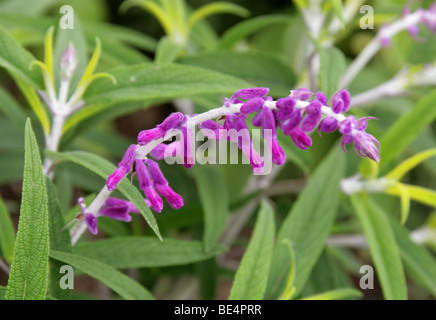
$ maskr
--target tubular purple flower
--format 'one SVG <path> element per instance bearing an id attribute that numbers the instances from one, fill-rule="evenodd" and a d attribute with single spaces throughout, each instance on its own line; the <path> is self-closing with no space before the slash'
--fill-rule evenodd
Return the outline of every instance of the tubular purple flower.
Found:
<path id="1" fill-rule="evenodd" d="M 150 155 L 153 159 L 157 160 L 161 160 L 165 158 L 165 151 L 167 147 L 167 144 L 161 143 L 155 147 L 150 153 Z"/>
<path id="2" fill-rule="evenodd" d="M 172 208 L 179 209 L 183 206 L 184 202 L 182 197 L 178 194 L 172 190 L 172 189 L 168 184 L 168 182 L 164 176 L 158 165 L 155 161 L 148 159 L 147 162 L 151 177 L 153 181 L 153 184 L 156 190 L 160 195 L 165 197 L 165 198 Z"/>
<path id="3" fill-rule="evenodd" d="M 241 112 L 245 114 L 249 114 L 260 110 L 263 106 L 265 102 L 263 98 L 254 98 L 249 100 L 244 103 L 243 104 L 240 110 Z"/>
<path id="4" fill-rule="evenodd" d="M 300 125 L 302 118 L 301 110 L 298 109 L 294 109 L 290 118 L 282 122 L 281 125 L 282 130 L 285 135 L 289 135 Z"/>
<path id="5" fill-rule="evenodd" d="M 261 127 L 262 125 L 262 118 L 263 116 L 262 111 L 260 111 L 253 117 L 252 122 L 253 126 L 257 127 Z"/>
<path id="6" fill-rule="evenodd" d="M 296 103 L 296 100 L 290 97 L 285 97 L 287 98 L 281 98 L 277 100 L 276 105 L 278 110 L 277 113 L 277 119 L 280 120 L 285 120 L 291 117 Z"/>
<path id="7" fill-rule="evenodd" d="M 318 133 L 320 133 L 320 131 L 328 133 L 331 132 L 335 131 L 338 127 L 338 120 L 333 117 L 327 117 L 321 121 L 319 126 L 318 129 Z"/>
<path id="8" fill-rule="evenodd" d="M 154 140 L 156 140 L 164 137 L 167 132 L 177 127 L 184 119 L 184 115 L 180 112 L 176 112 L 170 114 L 163 122 L 152 129 L 142 131 L 138 134 L 137 141 L 139 145 L 145 145 Z"/>
<path id="9" fill-rule="evenodd" d="M 149 175 L 148 170 L 143 160 L 137 159 L 135 163 L 136 165 L 136 170 L 140 188 L 141 188 L 149 201 L 153 210 L 157 212 L 161 212 L 163 208 L 163 204 L 162 200 L 157 193 L 152 184 Z"/>
<path id="10" fill-rule="evenodd" d="M 323 105 L 327 106 L 328 104 L 328 100 L 326 96 L 321 92 L 317 92 L 316 97 L 317 100 Z"/>
<path id="11" fill-rule="evenodd" d="M 258 88 L 250 88 L 242 89 L 236 92 L 233 95 L 230 99 L 230 103 L 234 103 L 239 99 L 243 99 L 248 100 L 256 98 L 261 98 L 265 96 L 269 91 L 269 88 L 266 88 L 260 87 Z"/>
<path id="12" fill-rule="evenodd" d="M 272 154 L 272 160 L 274 164 L 280 165 L 285 162 L 285 155 L 283 150 L 277 140 L 277 134 L 276 130 L 277 126 L 276 119 L 273 111 L 267 107 L 265 105 L 262 109 L 263 117 L 262 122 L 263 136 L 266 142 L 271 150 Z M 268 129 L 271 134 L 267 136 L 266 133 Z"/>
<path id="13" fill-rule="evenodd" d="M 97 219 L 93 214 L 87 213 L 84 216 L 84 220 L 88 228 L 93 235 L 96 235 L 98 232 L 97 223 Z"/>
<path id="14" fill-rule="evenodd" d="M 369 158 L 378 163 L 380 160 L 379 150 L 380 146 L 377 140 L 371 135 L 362 131 L 358 131 L 354 134 L 353 139 L 354 143 L 354 147 L 356 151 L 360 156 Z"/>
<path id="15" fill-rule="evenodd" d="M 107 180 L 106 184 L 109 191 L 111 191 L 115 190 L 118 184 L 124 177 L 124 176 L 130 172 L 135 158 L 136 146 L 137 145 L 131 144 L 125 153 L 121 161 L 119 162 L 118 167 L 107 179 Z"/>
<path id="16" fill-rule="evenodd" d="M 321 102 L 317 101 L 318 100 L 314 100 L 310 102 L 310 103 L 306 108 L 305 112 L 307 113 L 301 124 L 301 127 L 303 131 L 308 132 L 313 130 L 318 124 L 322 117 L 321 109 L 322 105 Z"/>
<path id="17" fill-rule="evenodd" d="M 308 100 L 313 93 L 308 90 L 309 89 L 303 88 L 298 88 L 300 89 L 292 90 L 291 89 L 291 94 L 288 96 L 294 99 L 301 100 L 305 101 Z"/>
<path id="18" fill-rule="evenodd" d="M 182 129 L 183 143 L 183 157 L 184 167 L 188 169 L 192 168 L 195 162 L 193 154 L 192 135 L 192 130 L 187 128 L 185 125 Z"/>
<path id="19" fill-rule="evenodd" d="M 299 128 L 297 127 L 289 134 L 292 140 L 297 147 L 303 150 L 307 150 L 308 148 L 312 146 L 312 139 Z"/>
<path id="20" fill-rule="evenodd" d="M 351 98 L 349 92 L 345 89 L 337 91 L 332 98 L 331 105 L 332 110 L 336 113 L 343 113 L 349 110 Z"/>
<path id="21" fill-rule="evenodd" d="M 219 140 L 221 137 L 221 130 L 225 128 L 213 120 L 207 120 L 199 124 L 200 129 L 202 129 L 205 136 L 211 139 L 214 139 Z M 208 130 L 203 130 L 206 129 Z"/>

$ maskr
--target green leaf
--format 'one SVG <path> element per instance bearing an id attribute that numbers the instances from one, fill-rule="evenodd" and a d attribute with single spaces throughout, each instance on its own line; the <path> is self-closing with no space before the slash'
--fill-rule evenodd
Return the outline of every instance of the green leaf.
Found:
<path id="1" fill-rule="evenodd" d="M 215 52 L 210 52 L 187 56 L 178 60 L 179 63 L 201 67 L 237 77 L 255 85 L 261 87 L 269 87 L 271 95 L 280 97 L 289 95 L 289 91 L 293 88 L 296 78 L 294 73 L 287 62 L 280 59 L 275 55 L 256 52 L 242 52 L 219 51 Z"/>
<path id="2" fill-rule="evenodd" d="M 172 38 L 168 37 L 165 37 L 161 38 L 158 44 L 155 56 L 155 62 L 158 63 L 169 63 L 173 62 L 177 58 L 184 48 L 182 44 L 175 42 Z"/>
<path id="3" fill-rule="evenodd" d="M 87 242 L 79 243 L 73 247 L 73 253 L 94 259 L 115 268 L 128 268 L 159 267 L 172 266 L 188 264 L 209 259 L 225 251 L 225 248 L 221 246 L 215 246 L 210 252 L 205 253 L 201 242 L 166 238 L 163 242 L 155 238 L 147 237 L 119 237 L 91 242 Z"/>
<path id="4" fill-rule="evenodd" d="M 258 31 L 275 24 L 280 24 L 289 23 L 290 17 L 286 15 L 270 15 L 266 16 L 262 16 L 249 19 L 238 24 L 227 30 L 223 35 L 221 39 L 219 47 L 224 49 L 228 49 L 232 47 L 241 40 Z"/>
<path id="5" fill-rule="evenodd" d="M 362 292 L 356 289 L 352 288 L 340 288 L 342 289 L 337 289 L 307 297 L 306 297 L 301 300 L 341 300 L 355 298 L 360 298 L 364 295 L 363 294 Z"/>
<path id="6" fill-rule="evenodd" d="M 205 252 L 209 252 L 215 245 L 226 225 L 227 217 L 229 213 L 229 197 L 226 186 L 225 180 L 218 167 L 209 165 L 205 166 L 197 165 L 191 169 L 195 177 L 198 192 L 202 205 L 204 216 L 204 232 L 203 239 Z"/>
<path id="7" fill-rule="evenodd" d="M 400 225 L 395 219 L 391 218 L 390 220 L 393 232 L 401 254 L 407 274 L 411 276 L 416 282 L 429 290 L 436 299 L 436 259 L 427 251 L 425 247 L 414 242 L 410 238 L 410 233 L 405 227 Z"/>
<path id="8" fill-rule="evenodd" d="M 68 229 L 64 228 L 65 224 L 60 206 L 57 197 L 54 185 L 53 184 L 47 176 L 46 183 L 48 199 L 48 209 L 50 241 L 50 249 L 68 252 L 71 252 L 71 240 L 69 234 Z M 49 278 L 49 283 L 48 290 L 51 297 L 64 300 L 69 299 L 71 291 L 62 289 L 59 284 L 63 274 L 60 273 L 60 269 L 63 264 L 56 260 L 50 258 L 49 263 L 50 267 Z"/>
<path id="9" fill-rule="evenodd" d="M 404 224 L 406 222 L 410 212 L 410 195 L 408 189 L 403 184 L 399 183 L 395 185 L 397 189 L 398 189 L 400 198 L 401 206 L 401 223 Z"/>
<path id="10" fill-rule="evenodd" d="M 63 153 L 46 151 L 47 155 L 54 160 L 67 160 L 78 164 L 94 172 L 105 180 L 106 178 L 115 171 L 116 167 L 105 159 L 93 154 L 85 152 L 77 151 Z M 117 188 L 127 199 L 133 203 L 158 237 L 162 239 L 155 219 L 152 213 L 145 203 L 144 201 L 144 197 L 139 191 L 139 190 L 130 183 L 126 177 L 120 183 Z"/>
<path id="11" fill-rule="evenodd" d="M 433 90 L 432 92 L 419 101 L 417 105 L 398 119 L 383 136 L 380 142 L 382 152 L 381 153 L 381 163 L 382 167 L 387 165 L 392 161 L 416 138 L 423 128 L 433 122 L 436 117 L 436 110 L 435 106 L 436 102 L 436 90 Z"/>
<path id="12" fill-rule="evenodd" d="M 15 240 L 15 233 L 13 224 L 9 214 L 3 201 L 0 196 L 0 248 L 4 258 L 6 262 L 10 264 L 12 260 Z"/>
<path id="13" fill-rule="evenodd" d="M 345 57 L 343 53 L 338 49 L 334 47 L 330 48 L 322 48 L 319 53 L 320 55 L 320 70 L 319 74 L 320 78 L 320 88 L 323 93 L 330 99 L 338 89 L 343 89 L 339 87 L 339 81 L 342 75 L 346 68 Z"/>
<path id="14" fill-rule="evenodd" d="M 353 194 L 351 197 L 352 204 L 362 224 L 365 235 L 369 243 L 370 252 L 373 260 L 378 277 L 380 281 L 384 297 L 389 300 L 407 300 L 407 287 L 399 250 L 387 216 L 382 210 L 369 199 L 367 194 Z"/>
<path id="15" fill-rule="evenodd" d="M 228 13 L 236 15 L 243 17 L 248 17 L 251 13 L 246 9 L 233 3 L 227 2 L 222 2 L 218 1 L 218 2 L 209 3 L 202 6 L 193 12 L 189 17 L 187 23 L 187 27 L 189 31 L 197 22 L 198 22 L 212 15 L 223 13 Z"/>
<path id="16" fill-rule="evenodd" d="M 341 23 L 344 28 L 346 22 L 345 21 L 344 17 L 343 12 L 342 0 L 331 0 L 331 3 L 336 16 L 337 16 Z"/>
<path id="17" fill-rule="evenodd" d="M 345 169 L 345 157 L 341 149 L 336 145 L 311 176 L 307 185 L 295 203 L 281 226 L 276 243 L 280 244 L 286 239 L 292 244 L 295 251 L 296 272 L 294 285 L 296 289 L 294 296 L 298 296 L 309 276 L 314 265 L 321 254 L 338 209 L 340 182 L 344 175 Z M 277 245 L 274 251 L 274 257 L 270 272 L 267 292 L 269 296 L 277 297 L 282 293 L 285 285 L 290 263 L 288 249 L 282 245 Z"/>
<path id="18" fill-rule="evenodd" d="M 32 0 L 5 0 L 0 3 L 0 11 L 4 12 L 13 13 L 17 12 L 35 15 L 41 14 L 51 6 L 53 5 L 53 0 L 41 0 L 36 2 Z"/>
<path id="19" fill-rule="evenodd" d="M 6 69 L 12 76 L 35 89 L 41 89 L 43 83 L 40 71 L 35 68 L 30 70 L 31 63 L 36 59 L 26 50 L 11 36 L 7 30 L 0 26 L 0 66 Z"/>
<path id="20" fill-rule="evenodd" d="M 51 249 L 50 254 L 51 258 L 61 261 L 74 267 L 107 285 L 110 288 L 125 299 L 132 300 L 151 300 L 153 298 L 149 291 L 138 283 L 122 273 L 111 267 L 105 264 L 83 256 L 52 250 Z"/>
<path id="21" fill-rule="evenodd" d="M 423 187 L 410 185 L 406 184 L 402 184 L 402 187 L 406 189 L 408 193 L 410 198 L 414 200 L 436 208 L 436 191 L 428 189 Z M 401 190 L 400 190 L 394 186 L 389 188 L 385 190 L 385 193 L 397 196 L 401 196 Z"/>
<path id="22" fill-rule="evenodd" d="M 22 131 L 26 120 L 26 115 L 21 106 L 9 92 L 2 87 L 0 87 L 0 110 L 6 117 L 10 122 Z"/>
<path id="23" fill-rule="evenodd" d="M 4 300 L 5 299 L 6 289 L 8 288 L 1 286 L 0 287 L 0 300 Z"/>
<path id="24" fill-rule="evenodd" d="M 414 168 L 427 159 L 436 155 L 436 149 L 431 149 L 419 153 L 407 159 L 394 168 L 394 169 L 387 174 L 386 173 L 385 178 L 399 180 L 408 172 Z"/>
<path id="25" fill-rule="evenodd" d="M 235 276 L 234 282 L 231 289 L 229 300 L 258 300 L 263 299 L 266 287 L 271 263 L 274 244 L 275 227 L 274 212 L 271 206 L 266 202 L 262 202 L 253 234 Z"/>
<path id="26" fill-rule="evenodd" d="M 155 99 L 163 99 L 168 100 L 180 97 L 189 97 L 193 95 L 204 94 L 231 94 L 239 89 L 250 86 L 248 83 L 239 79 L 201 68 L 171 64 L 161 66 L 149 63 L 125 66 L 118 67 L 107 71 L 117 79 L 116 85 L 106 79 L 101 79 L 97 80 L 90 86 L 85 95 L 85 100 L 87 103 L 87 107 L 79 110 L 68 119 L 64 127 L 65 131 L 79 122 L 97 113 L 101 113 L 106 110 L 109 106 L 119 103 L 124 103 L 136 101 L 146 102 Z"/>
<path id="27" fill-rule="evenodd" d="M 10 182 L 21 178 L 23 173 L 22 170 L 24 163 L 23 159 L 24 155 L 22 151 L 16 151 L 6 152 L 2 151 L 2 155 L 0 158 L 0 168 L 2 168 L 0 171 L 0 183 Z"/>
<path id="28" fill-rule="evenodd" d="M 23 185 L 20 213 L 20 217 L 13 255 L 13 259 L 6 295 L 6 300 L 44 300 L 47 290 L 48 272 L 49 233 L 48 220 L 47 193 L 43 174 L 41 161 L 37 142 L 33 132 L 30 120 L 27 119 L 25 129 L 25 159 Z"/>

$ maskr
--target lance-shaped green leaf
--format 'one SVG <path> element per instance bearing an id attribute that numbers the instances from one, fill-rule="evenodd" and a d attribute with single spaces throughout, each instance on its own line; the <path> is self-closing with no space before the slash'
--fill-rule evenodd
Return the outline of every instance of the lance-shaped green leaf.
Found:
<path id="1" fill-rule="evenodd" d="M 395 239 L 398 245 L 400 252 L 407 274 L 419 284 L 428 289 L 436 299 L 436 260 L 428 250 L 423 246 L 418 244 L 411 240 L 409 231 L 405 227 L 400 225 L 397 221 L 392 218 L 390 220 Z"/>
<path id="2" fill-rule="evenodd" d="M 45 299 L 47 289 L 48 277 L 49 230 L 48 223 L 48 213 L 47 196 L 45 183 L 40 156 L 36 139 L 32 130 L 30 120 L 27 120 L 25 130 L 25 159 L 23 185 L 19 224 L 14 248 L 12 265 L 6 293 L 6 299 L 10 300 L 21 299 L 41 300 Z"/>
<path id="3" fill-rule="evenodd" d="M 236 15 L 243 17 L 247 17 L 251 14 L 248 10 L 238 5 L 228 2 L 215 2 L 206 4 L 194 11 L 189 17 L 187 23 L 187 27 L 189 31 L 195 24 L 209 16 L 221 13 L 228 13 Z"/>
<path id="4" fill-rule="evenodd" d="M 176 60 L 176 59 L 185 47 L 182 44 L 175 42 L 172 38 L 168 37 L 164 37 L 162 38 L 161 38 L 158 44 L 155 56 L 155 62 L 158 63 L 170 63 Z"/>
<path id="5" fill-rule="evenodd" d="M 35 59 L 32 55 L 19 44 L 10 34 L 7 30 L 0 26 L 0 66 L 3 67 L 12 75 L 33 88 L 38 89 L 42 88 L 43 81 L 40 72 L 37 70 L 29 70 L 31 64 Z"/>
<path id="6" fill-rule="evenodd" d="M 51 250 L 50 255 L 51 258 L 61 261 L 78 269 L 105 284 L 126 300 L 151 300 L 153 298 L 149 291 L 137 282 L 115 269 L 105 264 L 86 257 L 69 253 Z"/>
<path id="7" fill-rule="evenodd" d="M 87 152 L 77 151 L 63 153 L 46 151 L 47 155 L 55 161 L 62 161 L 67 160 L 78 164 L 94 172 L 101 177 L 106 180 L 108 176 L 114 172 L 116 168 L 114 165 L 105 159 L 93 154 Z M 130 183 L 126 177 L 120 183 L 117 188 L 127 199 L 133 203 L 158 237 L 161 239 L 161 237 L 156 220 L 148 207 L 145 203 L 143 195 L 139 191 L 139 190 Z"/>
<path id="8" fill-rule="evenodd" d="M 341 289 L 337 289 L 329 291 L 303 298 L 302 300 L 336 300 L 353 299 L 360 298 L 364 295 L 363 294 L 362 292 L 356 289 L 352 288 L 339 288 Z"/>
<path id="9" fill-rule="evenodd" d="M 407 159 L 394 168 L 394 169 L 387 174 L 386 173 L 385 178 L 399 180 L 408 172 L 430 157 L 436 156 L 436 149 L 431 149 L 419 153 Z"/>
<path id="10" fill-rule="evenodd" d="M 230 95 L 237 90 L 252 85 L 242 80 L 216 72 L 196 67 L 172 64 L 160 65 L 148 63 L 117 67 L 108 71 L 117 81 L 116 85 L 106 79 L 98 79 L 90 86 L 84 97 L 88 107 L 79 110 L 68 119 L 63 129 L 66 130 L 83 120 L 97 113 L 102 113 L 111 106 L 120 103 L 124 103 L 138 101 L 145 103 L 155 99 L 169 100 L 174 98 L 183 97 L 188 97 L 201 94 L 226 94 Z"/>
<path id="11" fill-rule="evenodd" d="M 15 239 L 15 234 L 13 224 L 5 205 L 1 197 L 0 198 L 0 245 L 1 251 L 6 262 L 11 263 L 12 259 Z"/>
<path id="12" fill-rule="evenodd" d="M 204 233 L 203 238 L 204 244 L 204 248 L 206 252 L 210 251 L 215 245 L 226 225 L 227 218 L 229 211 L 229 197 L 226 186 L 225 181 L 218 167 L 210 166 L 201 166 L 199 165 L 192 168 L 195 178 L 199 195 L 202 205 L 204 216 Z"/>
<path id="13" fill-rule="evenodd" d="M 280 228 L 277 241 L 279 245 L 275 246 L 273 262 L 270 270 L 267 294 L 271 297 L 278 297 L 284 290 L 288 273 L 290 262 L 288 249 L 280 243 L 286 239 L 293 245 L 295 255 L 295 262 L 296 272 L 294 284 L 295 288 L 294 296 L 298 296 L 307 280 L 318 258 L 321 254 L 335 217 L 339 203 L 339 187 L 345 171 L 345 157 L 339 148 L 334 148 L 319 166 L 311 176 L 308 184 L 300 195 Z"/>
<path id="14" fill-rule="evenodd" d="M 407 289 L 404 271 L 398 247 L 388 218 L 381 208 L 371 201 L 365 193 L 351 195 L 351 199 L 354 209 L 362 224 L 364 232 L 369 244 L 371 256 L 373 260 L 378 277 L 380 281 L 384 297 L 389 300 L 403 300 L 407 299 Z"/>
<path id="15" fill-rule="evenodd" d="M 80 255 L 94 259 L 116 268 L 162 267 L 188 264 L 205 260 L 215 256 L 225 251 L 225 247 L 219 246 L 214 247 L 210 252 L 204 253 L 202 242 L 167 238 L 163 241 L 150 237 L 119 237 L 90 242 L 79 243 L 73 247 L 73 252 Z"/>
<path id="16" fill-rule="evenodd" d="M 344 54 L 338 49 L 334 47 L 329 48 L 322 48 L 320 51 L 320 70 L 319 74 L 321 91 L 325 93 L 328 98 L 331 98 L 334 94 L 339 89 L 339 81 L 346 67 L 345 58 Z"/>
<path id="17" fill-rule="evenodd" d="M 405 184 L 402 184 L 402 187 L 406 189 L 409 195 L 410 199 L 417 201 L 422 203 L 436 208 L 436 191 L 422 187 Z M 394 186 L 386 189 L 385 192 L 390 195 L 401 196 L 402 189 L 400 190 Z"/>
<path id="18" fill-rule="evenodd" d="M 246 20 L 242 22 L 227 30 L 223 35 L 220 42 L 219 47 L 225 49 L 231 48 L 233 46 L 239 41 L 258 31 L 275 24 L 280 24 L 289 23 L 291 17 L 284 15 L 271 15 L 267 16 L 261 16 Z"/>
<path id="19" fill-rule="evenodd" d="M 267 202 L 262 202 L 253 234 L 235 276 L 235 279 L 230 293 L 229 300 L 258 300 L 263 299 L 267 283 L 269 270 L 271 263 L 274 244 L 275 227 L 274 212 L 271 206 Z"/>
<path id="20" fill-rule="evenodd" d="M 60 206 L 57 197 L 54 185 L 49 178 L 46 178 L 46 182 L 48 201 L 49 228 L 50 236 L 50 249 L 68 252 L 71 252 L 71 240 L 68 231 L 65 227 L 65 224 Z M 50 258 L 49 262 L 50 266 L 48 291 L 51 297 L 64 300 L 69 299 L 71 291 L 62 289 L 59 284 L 63 274 L 59 272 L 63 264 L 56 260 Z"/>

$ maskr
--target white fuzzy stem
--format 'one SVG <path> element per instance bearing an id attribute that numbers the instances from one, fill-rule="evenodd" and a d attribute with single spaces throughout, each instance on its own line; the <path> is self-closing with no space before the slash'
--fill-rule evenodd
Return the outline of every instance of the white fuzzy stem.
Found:
<path id="1" fill-rule="evenodd" d="M 354 79 L 357 75 L 374 56 L 382 47 L 382 38 L 392 38 L 396 34 L 413 26 L 419 23 L 422 18 L 423 11 L 416 11 L 415 13 L 411 14 L 404 18 L 384 27 L 377 35 L 364 49 L 352 63 L 348 68 L 346 72 L 342 78 L 340 82 L 340 88 L 344 88 L 348 86 Z"/>

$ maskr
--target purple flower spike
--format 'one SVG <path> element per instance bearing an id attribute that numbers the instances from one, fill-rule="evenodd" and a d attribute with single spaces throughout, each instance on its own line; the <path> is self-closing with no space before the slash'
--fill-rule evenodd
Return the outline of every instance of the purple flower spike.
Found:
<path id="1" fill-rule="evenodd" d="M 250 88 L 242 89 L 238 91 L 230 98 L 230 102 L 232 103 L 236 103 L 238 99 L 243 99 L 248 100 L 256 98 L 261 98 L 265 96 L 269 91 L 269 88 L 264 88 L 260 87 L 258 88 Z"/>
<path id="2" fill-rule="evenodd" d="M 107 180 L 106 184 L 109 191 L 111 191 L 115 190 L 118 184 L 124 177 L 124 176 L 130 172 L 135 158 L 136 146 L 137 145 L 132 144 L 127 150 L 124 155 L 122 159 L 118 165 L 118 167 L 107 179 Z"/>
<path id="3" fill-rule="evenodd" d="M 332 109 L 335 113 L 342 113 L 348 111 L 349 107 L 350 107 L 351 97 L 349 93 L 346 89 L 344 89 L 335 93 L 333 97 L 331 102 L 332 106 L 331 105 Z"/>
<path id="4" fill-rule="evenodd" d="M 192 168 L 195 162 L 194 159 L 192 147 L 192 135 L 191 131 L 193 130 L 188 130 L 187 126 L 182 128 L 183 142 L 183 157 L 184 167 L 188 169 Z"/>
<path id="5" fill-rule="evenodd" d="M 241 112 L 245 114 L 249 114 L 255 112 L 259 110 L 263 107 L 264 103 L 265 102 L 263 98 L 253 98 L 255 99 L 251 99 L 244 103 L 243 104 L 240 110 L 241 110 Z"/>
<path id="6" fill-rule="evenodd" d="M 301 110 L 295 108 L 290 118 L 282 122 L 281 126 L 282 130 L 285 135 L 290 135 L 299 125 L 302 119 Z"/>
<path id="7" fill-rule="evenodd" d="M 312 146 L 312 139 L 299 128 L 294 129 L 290 134 L 290 136 L 295 145 L 299 148 L 303 150 L 305 150 L 309 149 L 307 148 Z"/>
<path id="8" fill-rule="evenodd" d="M 321 122 L 318 128 L 318 133 L 321 131 L 326 133 L 335 131 L 338 127 L 338 120 L 333 117 L 328 117 L 321 121 Z"/>
<path id="9" fill-rule="evenodd" d="M 163 202 L 152 185 L 147 168 L 142 159 L 136 159 L 136 168 L 139 184 L 141 189 L 145 194 L 150 203 L 153 210 L 157 212 L 161 212 L 163 208 Z"/>
<path id="10" fill-rule="evenodd" d="M 84 216 L 84 220 L 88 228 L 93 235 L 96 235 L 98 232 L 97 223 L 97 219 L 93 214 L 87 213 Z"/>

